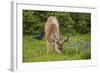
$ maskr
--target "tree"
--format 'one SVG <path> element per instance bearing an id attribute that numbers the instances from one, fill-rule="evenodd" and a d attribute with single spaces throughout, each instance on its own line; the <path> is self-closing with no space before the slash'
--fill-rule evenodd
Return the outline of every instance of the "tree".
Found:
<path id="1" fill-rule="evenodd" d="M 36 35 L 44 31 L 44 26 L 46 21 L 49 16 L 53 16 L 57 17 L 58 20 L 60 24 L 60 33 L 62 34 L 66 34 L 70 33 L 73 34 L 77 33 L 82 34 L 88 33 L 90 32 L 91 22 L 91 14 L 89 13 L 82 13 L 68 12 L 49 11 L 39 11 L 27 10 L 23 10 L 23 34 L 25 35 L 29 35 L 33 34 Z"/>

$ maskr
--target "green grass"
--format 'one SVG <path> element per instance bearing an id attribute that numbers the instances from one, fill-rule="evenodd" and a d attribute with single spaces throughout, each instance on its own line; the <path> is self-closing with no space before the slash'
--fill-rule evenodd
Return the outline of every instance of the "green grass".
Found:
<path id="1" fill-rule="evenodd" d="M 51 54 L 47 55 L 46 49 L 47 50 L 46 44 L 44 39 L 42 40 L 40 40 L 34 39 L 32 35 L 28 36 L 30 35 L 27 35 L 23 36 L 23 62 L 36 62 L 51 61 L 55 61 L 70 60 L 82 60 L 91 59 L 91 48 L 90 46 L 89 48 L 91 40 L 90 38 L 90 34 L 86 34 L 84 35 L 76 36 L 72 36 L 72 40 L 71 42 L 67 42 L 64 44 L 65 48 L 64 46 L 64 51 L 60 54 L 55 53 L 55 52 Z M 89 43 L 89 46 L 88 45 Z"/>

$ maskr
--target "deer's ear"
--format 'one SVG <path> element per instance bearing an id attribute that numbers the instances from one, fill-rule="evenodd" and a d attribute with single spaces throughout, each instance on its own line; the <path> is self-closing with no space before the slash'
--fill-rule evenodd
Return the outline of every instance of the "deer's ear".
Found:
<path id="1" fill-rule="evenodd" d="M 65 38 L 62 42 L 63 45 L 65 43 L 63 42 L 68 42 L 70 40 L 70 36 L 72 35 L 68 35 L 67 38 Z"/>
<path id="2" fill-rule="evenodd" d="M 59 38 L 59 41 L 62 41 L 63 37 L 61 35 Z"/>
<path id="3" fill-rule="evenodd" d="M 63 44 L 69 39 L 67 38 L 63 40 L 62 43 Z"/>
<path id="4" fill-rule="evenodd" d="M 59 40 L 61 41 L 62 38 L 60 36 Z"/>

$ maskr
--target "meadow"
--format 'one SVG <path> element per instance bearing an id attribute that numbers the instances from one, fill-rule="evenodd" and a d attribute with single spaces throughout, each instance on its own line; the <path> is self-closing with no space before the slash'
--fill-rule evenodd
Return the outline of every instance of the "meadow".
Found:
<path id="1" fill-rule="evenodd" d="M 91 13 L 74 12 L 69 12 L 53 11 L 43 11 L 33 10 L 29 10 L 25 9 L 27 10 L 23 10 L 23 22 L 22 20 L 23 26 L 23 54 L 22 59 L 23 57 L 23 62 L 27 63 L 28 62 L 41 62 L 54 61 L 58 61 L 79 60 L 86 60 L 91 59 Z M 51 53 L 52 54 L 47 55 L 47 48 L 46 43 L 44 37 L 44 35 L 42 39 L 36 39 L 36 36 L 42 34 L 40 33 L 44 32 L 45 22 L 46 24 L 47 19 L 49 16 L 53 16 L 56 17 L 59 22 L 59 27 L 60 37 L 64 38 L 63 39 L 67 37 L 68 34 L 72 35 L 71 36 L 71 41 L 67 42 L 67 40 L 64 44 L 64 51 L 60 54 L 59 54 L 55 52 Z"/>
<path id="2" fill-rule="evenodd" d="M 66 41 L 64 45 L 64 51 L 60 54 L 59 54 L 55 52 L 54 52 L 51 54 L 47 55 L 47 49 L 45 39 L 39 40 L 35 39 L 33 35 L 24 35 L 23 38 L 23 62 L 27 63 L 28 62 L 39 62 L 56 61 L 71 60 L 84 60 L 91 59 L 91 42 L 90 44 L 91 40 L 91 35 L 92 34 L 88 33 L 86 34 L 71 36 L 71 41 L 69 42 Z M 64 35 L 63 37 L 65 37 Z"/>

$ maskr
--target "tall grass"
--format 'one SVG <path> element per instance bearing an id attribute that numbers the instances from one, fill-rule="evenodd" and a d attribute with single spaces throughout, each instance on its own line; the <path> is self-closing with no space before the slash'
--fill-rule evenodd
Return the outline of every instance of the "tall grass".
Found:
<path id="1" fill-rule="evenodd" d="M 91 59 L 91 46 L 90 48 L 91 44 L 90 42 L 91 38 L 90 40 L 90 34 L 85 34 L 87 35 L 73 36 L 72 37 L 72 41 L 70 42 L 66 42 L 64 45 L 64 51 L 60 54 L 58 54 L 55 52 L 51 54 L 47 55 L 46 49 L 47 50 L 46 44 L 44 39 L 42 40 L 40 40 L 34 39 L 32 35 L 27 35 L 23 36 L 23 62 L 36 62 L 51 61 L 55 61 L 70 60 L 82 60 Z"/>

